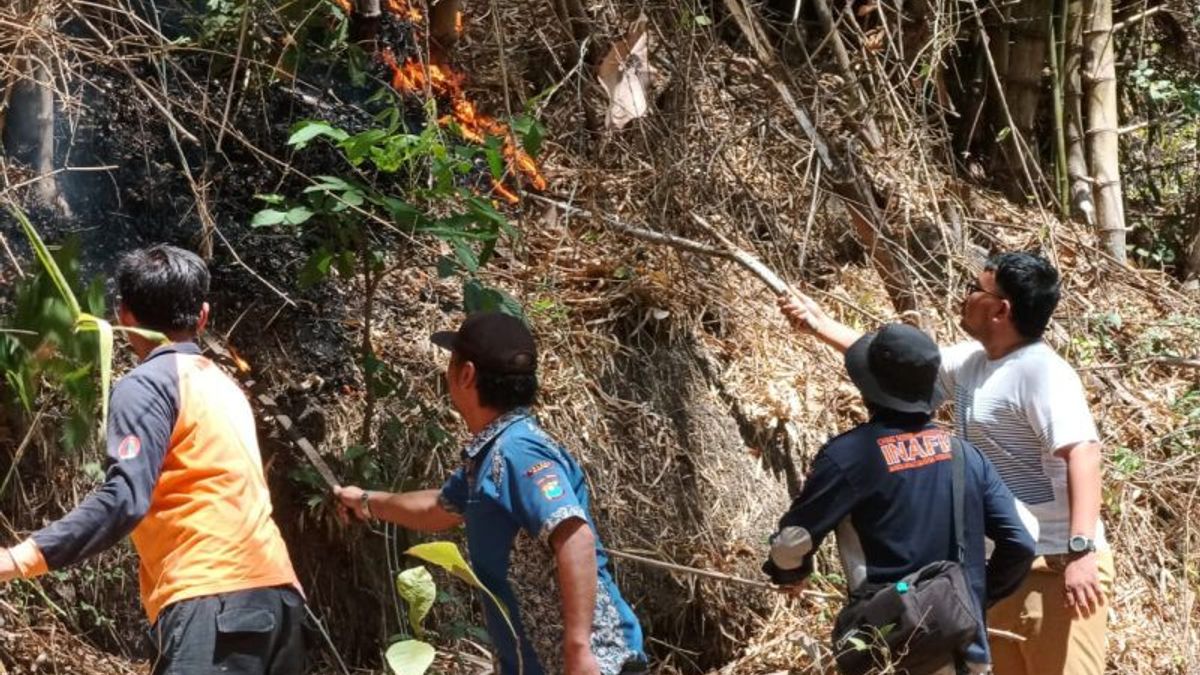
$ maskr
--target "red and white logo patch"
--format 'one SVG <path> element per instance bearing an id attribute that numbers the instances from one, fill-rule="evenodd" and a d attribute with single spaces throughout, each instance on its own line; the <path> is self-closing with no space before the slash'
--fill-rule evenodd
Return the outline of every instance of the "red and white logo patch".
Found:
<path id="1" fill-rule="evenodd" d="M 117 447 L 117 456 L 119 460 L 128 460 L 136 458 L 140 453 L 141 448 L 140 439 L 134 435 L 129 435 L 124 438 Z"/>

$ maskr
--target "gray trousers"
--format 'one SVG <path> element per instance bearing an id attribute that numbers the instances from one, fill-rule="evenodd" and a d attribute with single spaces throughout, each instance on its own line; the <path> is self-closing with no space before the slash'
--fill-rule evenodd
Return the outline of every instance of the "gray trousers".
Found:
<path id="1" fill-rule="evenodd" d="M 289 587 L 254 589 L 185 600 L 170 604 L 160 615 L 151 631 L 151 638 L 157 655 L 153 665 L 153 675 L 298 675 L 306 671 L 306 654 L 303 629 L 306 618 L 304 601 L 296 591 Z"/>

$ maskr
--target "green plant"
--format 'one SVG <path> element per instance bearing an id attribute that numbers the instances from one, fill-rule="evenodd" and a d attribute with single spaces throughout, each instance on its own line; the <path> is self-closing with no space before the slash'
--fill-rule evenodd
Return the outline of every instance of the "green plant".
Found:
<path id="1" fill-rule="evenodd" d="M 486 587 L 463 557 L 457 546 L 450 542 L 438 541 L 417 545 L 408 549 L 405 554 L 437 566 L 482 592 L 499 611 L 514 639 L 518 638 L 508 609 L 492 591 Z M 518 664 L 518 673 L 523 672 L 523 660 L 519 648 L 517 652 Z"/>
<path id="2" fill-rule="evenodd" d="M 396 579 L 396 591 L 408 606 L 408 621 L 416 639 L 399 640 L 388 647 L 385 657 L 388 665 L 396 675 L 423 675 L 432 663 L 436 653 L 434 647 L 424 640 L 425 635 L 423 623 L 437 596 L 436 586 L 430 573 L 423 565 L 399 572 Z"/>
<path id="3" fill-rule="evenodd" d="M 463 185 L 481 158 L 498 181 L 505 166 L 498 143 L 475 147 L 451 143 L 433 123 L 419 133 L 410 133 L 403 123 L 398 103 L 394 100 L 376 119 L 380 126 L 354 134 L 319 120 L 295 124 L 287 144 L 302 151 L 318 140 L 330 144 L 347 164 L 345 175 L 320 175 L 293 200 L 274 193 L 258 196 L 267 206 L 253 215 L 251 226 L 288 228 L 309 245 L 311 253 L 301 267 L 299 282 L 305 288 L 336 275 L 356 281 L 364 297 L 359 363 L 365 386 L 364 413 L 358 444 L 371 445 L 377 403 L 398 392 L 401 381 L 388 364 L 379 358 L 372 341 L 377 292 L 387 276 L 409 264 L 402 247 L 422 236 L 446 242 L 452 254 L 437 261 L 439 275 L 463 277 L 464 310 L 498 309 L 521 316 L 521 306 L 507 294 L 485 285 L 476 274 L 493 257 L 500 236 L 517 237 L 516 229 L 488 200 Z M 540 144 L 540 128 L 530 121 L 524 125 L 527 144 Z M 377 98 L 391 96 L 385 90 Z"/>
<path id="4" fill-rule="evenodd" d="M 103 287 L 94 281 L 86 296 L 89 312 L 85 312 L 77 298 L 72 283 L 23 211 L 14 207 L 9 210 L 19 223 L 42 268 L 43 273 L 59 296 L 60 301 L 46 300 L 44 295 L 33 311 L 39 315 L 29 317 L 34 326 L 44 321 L 41 327 L 51 334 L 59 332 L 64 318 L 69 321 L 71 333 L 94 332 L 97 336 L 96 353 L 80 350 L 77 354 L 85 357 L 83 364 L 60 379 L 67 391 L 77 396 L 76 401 L 85 404 L 91 403 L 86 386 L 75 384 L 91 376 L 91 369 L 94 364 L 99 372 L 99 400 L 101 411 L 99 422 L 99 438 L 103 441 L 107 417 L 108 397 L 111 380 L 114 332 L 118 331 L 137 334 L 148 339 L 165 342 L 167 338 L 159 333 L 134 327 L 114 326 L 99 316 L 103 315 Z M 31 400 L 27 386 L 23 400 L 28 411 Z M 23 385 L 31 384 L 28 380 L 22 382 L 19 377 L 14 380 Z M 62 335 L 58 334 L 58 344 L 62 344 Z M 11 354 L 12 348 L 1 351 Z"/>

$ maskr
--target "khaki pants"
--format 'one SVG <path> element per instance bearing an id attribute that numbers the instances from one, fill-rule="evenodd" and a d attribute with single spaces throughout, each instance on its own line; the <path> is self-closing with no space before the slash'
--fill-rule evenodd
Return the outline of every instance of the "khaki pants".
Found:
<path id="1" fill-rule="evenodd" d="M 1102 675 L 1105 669 L 1106 657 L 1105 640 L 1108 608 L 1111 601 L 1114 572 L 1112 551 L 1102 551 L 1097 554 L 1098 573 L 1106 602 L 1088 618 L 1080 617 L 1074 609 L 1066 607 L 1063 575 L 1066 563 L 1066 555 L 1041 556 L 1035 559 L 1031 571 L 1018 589 L 987 612 L 988 627 L 1023 635 L 1027 641 L 1021 642 L 994 636 L 990 641 L 994 674 L 1002 675 Z"/>

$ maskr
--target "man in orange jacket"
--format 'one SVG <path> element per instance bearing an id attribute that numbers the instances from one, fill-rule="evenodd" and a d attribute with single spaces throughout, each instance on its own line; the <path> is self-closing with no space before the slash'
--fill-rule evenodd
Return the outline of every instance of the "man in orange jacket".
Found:
<path id="1" fill-rule="evenodd" d="M 274 521 L 251 409 L 239 386 L 201 354 L 194 340 L 207 323 L 209 274 L 200 257 L 175 247 L 160 245 L 128 253 L 118 264 L 119 322 L 163 333 L 170 341 L 162 346 L 131 333 L 129 341 L 142 363 L 118 382 L 112 393 L 107 429 L 107 480 L 75 509 L 11 549 L 0 550 L 0 581 L 34 577 L 75 563 L 109 548 L 129 534 L 140 557 L 140 590 L 158 655 L 153 669 L 156 675 L 202 675 L 210 673 L 292 675 L 303 671 L 305 658 L 302 629 L 306 609 L 284 542 Z"/>

